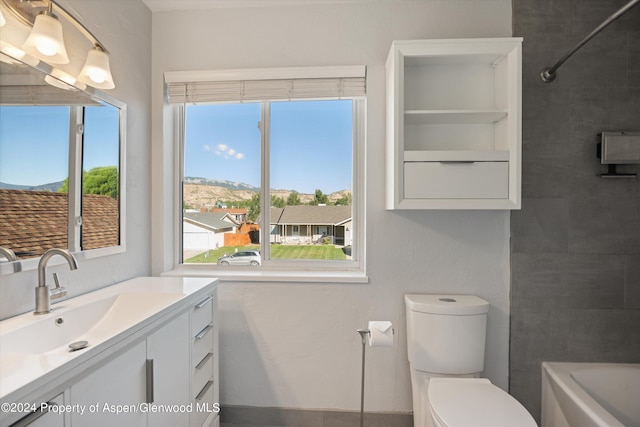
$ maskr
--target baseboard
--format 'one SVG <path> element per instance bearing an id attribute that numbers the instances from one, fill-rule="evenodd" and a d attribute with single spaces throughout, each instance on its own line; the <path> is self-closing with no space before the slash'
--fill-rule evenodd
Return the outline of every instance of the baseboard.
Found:
<path id="1" fill-rule="evenodd" d="M 360 427 L 360 412 L 342 411 L 315 410 L 284 408 L 244 406 L 222 405 L 220 414 L 222 423 L 226 424 L 247 426 L 300 427 Z M 413 427 L 413 417 L 411 413 L 383 413 L 369 412 L 364 414 L 364 419 L 366 427 Z"/>

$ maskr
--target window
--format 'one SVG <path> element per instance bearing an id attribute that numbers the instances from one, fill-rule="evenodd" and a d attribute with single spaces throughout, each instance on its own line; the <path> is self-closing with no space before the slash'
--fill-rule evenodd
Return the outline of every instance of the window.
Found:
<path id="1" fill-rule="evenodd" d="M 178 252 L 179 262 L 187 266 L 202 265 L 230 268 L 235 265 L 264 269 L 324 269 L 349 270 L 360 269 L 363 263 L 362 164 L 364 117 L 364 69 L 358 66 L 362 70 L 360 78 L 332 77 L 328 78 L 257 80 L 188 83 L 172 81 L 171 73 L 166 74 L 171 102 L 175 103 L 181 125 L 181 158 L 178 176 L 181 197 L 178 224 L 181 240 Z"/>
<path id="2" fill-rule="evenodd" d="M 112 105 L 85 100 L 89 105 L 0 105 L 0 227 L 9 231 L 0 234 L 0 246 L 10 248 L 21 259 L 35 258 L 52 248 L 66 248 L 73 252 L 115 247 L 121 243 L 120 211 L 120 110 Z M 55 104 L 53 96 L 48 102 Z"/>

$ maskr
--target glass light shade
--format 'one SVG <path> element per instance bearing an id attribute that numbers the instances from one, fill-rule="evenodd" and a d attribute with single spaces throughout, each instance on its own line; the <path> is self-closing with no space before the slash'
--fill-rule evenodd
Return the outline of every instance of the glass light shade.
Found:
<path id="1" fill-rule="evenodd" d="M 82 83 L 77 81 L 75 77 L 59 69 L 55 68 L 51 70 L 51 74 L 46 76 L 44 79 L 47 83 L 55 87 L 67 90 L 84 89 L 86 86 Z"/>
<path id="2" fill-rule="evenodd" d="M 36 17 L 33 28 L 23 46 L 23 50 L 30 55 L 52 64 L 68 64 L 69 60 L 63 38 L 62 26 L 56 17 L 45 14 L 41 14 Z"/>
<path id="3" fill-rule="evenodd" d="M 11 44 L 4 41 L 0 40 L 0 51 L 5 54 L 9 56 L 18 60 L 22 60 L 25 57 L 26 53 L 22 50 L 16 47 Z"/>
<path id="4" fill-rule="evenodd" d="M 100 47 L 96 47 L 88 52 L 87 59 L 83 68 L 78 77 L 78 80 L 90 86 L 101 89 L 113 89 L 115 85 L 111 74 L 108 55 Z"/>
<path id="5" fill-rule="evenodd" d="M 3 14 L 1 10 L 0 11 L 0 27 L 4 26 L 5 24 L 6 26 L 6 19 L 5 19 Z"/>

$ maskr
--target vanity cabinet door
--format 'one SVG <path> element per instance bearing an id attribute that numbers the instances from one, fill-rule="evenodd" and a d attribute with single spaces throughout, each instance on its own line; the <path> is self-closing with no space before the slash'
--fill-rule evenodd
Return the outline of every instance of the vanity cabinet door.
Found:
<path id="1" fill-rule="evenodd" d="M 144 339 L 125 352 L 110 360 L 74 384 L 70 388 L 70 399 L 72 403 L 88 409 L 82 414 L 72 411 L 71 422 L 73 427 L 111 427 L 115 426 L 142 427 L 147 425 L 147 414 L 134 408 L 139 407 L 140 402 L 145 402 L 146 394 L 145 379 L 146 343 Z"/>
<path id="2" fill-rule="evenodd" d="M 187 426 L 189 422 L 189 413 L 186 409 L 190 401 L 189 388 L 190 359 L 189 320 L 189 312 L 185 312 L 147 338 L 147 358 L 153 365 L 153 384 L 147 384 L 153 389 L 148 391 L 148 400 L 152 400 L 152 404 L 159 407 L 171 407 L 172 411 L 148 412 L 148 425 L 156 427 L 173 426 Z"/>

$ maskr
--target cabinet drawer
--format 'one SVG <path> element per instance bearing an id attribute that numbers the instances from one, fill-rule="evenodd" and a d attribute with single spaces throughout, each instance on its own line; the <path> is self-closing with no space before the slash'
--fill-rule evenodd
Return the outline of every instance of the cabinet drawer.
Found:
<path id="1" fill-rule="evenodd" d="M 207 353 L 207 355 L 203 358 L 201 362 L 194 366 L 193 371 L 193 381 L 192 386 L 193 396 L 195 396 L 203 389 L 207 382 L 212 379 L 213 375 L 213 353 Z"/>
<path id="2" fill-rule="evenodd" d="M 503 199 L 509 198 L 509 162 L 467 162 L 463 163 L 447 162 L 404 162 L 404 197 L 408 199 Z"/>
<path id="3" fill-rule="evenodd" d="M 210 296 L 203 297 L 192 309 L 192 313 L 191 330 L 192 336 L 194 336 L 205 327 L 212 322 L 213 310 L 213 306 L 214 300 L 213 296 L 209 295 Z"/>
<path id="4" fill-rule="evenodd" d="M 212 380 L 209 380 L 199 392 L 195 395 L 193 403 L 194 410 L 191 412 L 190 421 L 191 427 L 202 427 L 205 422 L 210 415 L 215 416 L 216 407 L 215 409 L 213 398 L 214 384 Z"/>
<path id="5" fill-rule="evenodd" d="M 208 353 L 213 352 L 213 337 L 214 333 L 212 324 L 207 325 L 192 338 L 192 366 L 196 366 Z"/>

